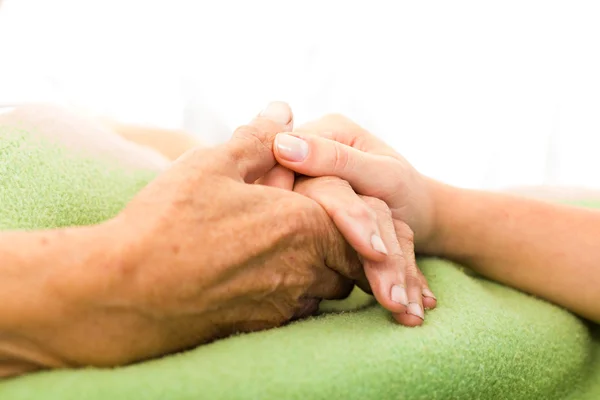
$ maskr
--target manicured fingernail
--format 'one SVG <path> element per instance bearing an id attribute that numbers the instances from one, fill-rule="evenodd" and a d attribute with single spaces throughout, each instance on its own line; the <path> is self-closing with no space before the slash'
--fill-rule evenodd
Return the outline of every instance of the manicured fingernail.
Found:
<path id="1" fill-rule="evenodd" d="M 387 255 L 388 253 L 387 249 L 381 237 L 374 233 L 371 237 L 371 244 L 374 250 Z"/>
<path id="2" fill-rule="evenodd" d="M 304 160 L 308 155 L 309 148 L 308 143 L 303 140 L 291 135 L 285 134 L 278 134 L 275 140 L 275 144 L 278 150 L 279 156 L 289 161 L 295 162 L 299 162 Z"/>
<path id="3" fill-rule="evenodd" d="M 406 306 L 408 305 L 408 301 L 407 294 L 405 288 L 399 285 L 393 285 L 391 291 L 391 299 L 395 302 Z"/>
<path id="4" fill-rule="evenodd" d="M 418 303 L 412 302 L 408 304 L 407 313 L 413 315 L 414 315 L 424 320 L 424 312 L 422 308 Z"/>
<path id="5" fill-rule="evenodd" d="M 267 118 L 281 125 L 286 126 L 290 123 L 292 119 L 292 115 L 290 107 L 286 103 L 282 102 L 271 102 L 260 114 L 261 117 Z"/>
<path id="6" fill-rule="evenodd" d="M 425 298 L 426 297 L 432 298 L 437 300 L 437 299 L 431 290 L 427 288 L 423 288 L 422 290 L 422 294 Z"/>

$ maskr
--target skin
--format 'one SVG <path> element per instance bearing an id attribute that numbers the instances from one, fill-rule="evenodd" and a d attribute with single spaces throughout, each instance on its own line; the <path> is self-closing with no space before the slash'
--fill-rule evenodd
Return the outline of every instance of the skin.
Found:
<path id="1" fill-rule="evenodd" d="M 0 304 L 0 375 L 10 376 L 47 367 L 108 366 L 122 365 L 182 350 L 236 332 L 252 331 L 276 326 L 313 313 L 321 300 L 347 297 L 355 280 L 365 280 L 359 260 L 320 205 L 301 194 L 251 183 L 276 165 L 271 148 L 274 135 L 286 127 L 266 118 L 258 118 L 249 125 L 239 128 L 230 143 L 213 150 L 197 149 L 187 153 L 141 192 L 118 217 L 101 225 L 34 232 L 0 232 L 0 291 L 3 295 Z"/>
<path id="2" fill-rule="evenodd" d="M 281 134 L 275 137 L 274 154 L 279 163 L 252 161 L 247 144 L 255 143 L 250 153 L 267 155 L 275 132 L 281 130 L 281 124 L 258 146 L 255 135 L 265 130 L 250 128 L 250 135 L 243 134 L 244 146 L 228 144 L 225 152 L 191 152 L 153 183 L 119 217 L 98 227 L 73 228 L 49 232 L 3 233 L 0 252 L 13 267 L 1 272 L 3 291 L 12 301 L 0 306 L 0 360 L 5 376 L 48 366 L 119 365 L 182 349 L 240 330 L 264 329 L 310 313 L 320 299 L 346 295 L 353 280 L 365 284 L 365 273 L 377 298 L 379 288 L 387 288 L 402 276 L 388 272 L 404 268 L 404 273 L 417 266 L 402 247 L 414 243 L 418 252 L 455 259 L 488 277 L 557 303 L 593 321 L 600 322 L 598 287 L 600 254 L 592 239 L 600 234 L 600 212 L 556 205 L 500 194 L 454 188 L 419 175 L 400 155 L 345 117 L 330 115 L 290 133 L 306 143 L 306 158 L 290 160 L 286 158 L 292 148 Z M 258 241 L 255 233 L 240 243 L 260 243 L 236 253 L 237 246 L 227 248 L 226 257 L 195 253 L 204 241 L 181 240 L 182 237 L 203 237 L 213 249 L 223 245 L 222 229 L 239 229 L 239 225 L 226 222 L 231 217 L 231 209 L 221 214 L 200 207 L 207 201 L 194 194 L 198 188 L 209 187 L 214 191 L 223 183 L 229 198 L 242 199 L 251 186 L 251 204 L 238 200 L 233 210 L 265 203 L 250 221 L 258 226 L 285 219 L 296 200 L 306 205 L 293 214 L 285 231 Z M 343 234 L 361 254 L 373 250 L 367 236 L 360 232 L 379 232 L 388 253 L 382 261 L 365 257 L 365 271 L 341 237 Z M 58 258 L 74 246 L 87 251 L 72 254 L 51 270 L 38 269 L 48 257 Z M 335 211 L 367 206 L 375 213 L 349 213 L 353 218 L 338 218 L 336 229 L 327 214 L 336 219 Z M 406 287 L 409 294 L 419 290 L 424 304 L 429 298 L 424 280 L 416 279 Z M 279 270 L 269 260 L 283 260 L 288 251 L 295 261 Z M 207 222 L 225 224 L 214 233 L 202 228 Z M 396 320 L 415 317 L 405 312 L 395 313 Z M 308 269 L 299 268 L 298 260 L 307 256 Z M 286 214 L 269 214 L 284 203 Z M 379 290 L 384 306 L 391 294 Z M 24 294 L 21 289 L 25 281 L 33 290 Z M 387 268 L 373 268 L 370 276 L 368 262 Z M 212 265 L 209 275 L 199 265 Z M 291 171 L 317 179 L 298 178 Z M 252 212 L 234 216 L 243 221 Z M 261 185 L 247 185 L 259 178 Z M 102 325 L 103 335 L 98 335 L 97 327 Z M 320 218 L 310 219 L 313 210 Z M 165 269 L 174 261 L 178 267 Z M 565 235 L 564 232 L 578 232 L 578 235 Z M 481 221 L 494 221 L 494 224 L 482 224 Z"/>
<path id="3" fill-rule="evenodd" d="M 355 281 L 368 290 L 370 278 L 376 296 L 381 296 L 395 315 L 406 315 L 406 325 L 419 325 L 423 319 L 407 314 L 404 305 L 389 300 L 390 293 L 377 289 L 377 269 L 366 273 L 356 253 L 344 239 L 344 233 L 328 215 L 328 210 L 359 203 L 382 228 L 378 229 L 385 246 L 395 252 L 398 245 L 389 208 L 382 200 L 355 194 L 348 183 L 336 178 L 300 179 L 286 190 L 275 185 L 250 184 L 261 177 L 278 176 L 272 145 L 276 133 L 292 128 L 290 107 L 279 105 L 279 113 L 264 113 L 249 124 L 238 129 L 230 142 L 215 149 L 196 148 L 183 155 L 135 198 L 119 216 L 101 225 L 32 232 L 0 232 L 0 292 L 6 295 L 0 303 L 0 377 L 12 376 L 45 368 L 123 365 L 186 349 L 237 332 L 253 331 L 277 326 L 314 313 L 321 299 L 346 298 Z M 389 269 L 397 269 L 397 262 L 369 246 L 362 246 L 365 260 Z M 67 135 L 57 139 L 69 146 L 80 146 L 85 140 Z M 155 155 L 133 152 L 143 164 L 145 159 L 157 162 Z M 77 131 L 85 132 L 85 122 L 77 120 Z M 40 116 L 43 110 L 35 109 L 32 114 Z"/>
<path id="4" fill-rule="evenodd" d="M 315 178 L 311 179 L 302 178 L 296 179 L 293 171 L 280 164 L 275 167 L 257 181 L 262 184 L 298 192 L 318 202 L 326 211 L 343 235 L 362 257 L 368 285 L 358 283 L 365 290 L 372 293 L 380 304 L 391 312 L 398 323 L 412 327 L 421 325 L 425 319 L 424 309 L 434 309 L 438 301 L 428 287 L 426 280 L 417 266 L 414 250 L 413 231 L 403 220 L 394 217 L 394 213 L 387 202 L 383 200 L 380 193 L 376 191 L 359 195 L 346 180 L 333 174 L 322 173 L 312 174 Z M 297 128 L 297 131 L 321 130 L 319 124 L 310 123 Z M 321 163 L 327 163 L 328 159 L 313 151 L 313 156 Z M 381 248 L 374 245 L 373 237 L 383 242 L 383 257 Z M 316 178 L 322 185 L 311 185 Z M 283 107 L 289 107 L 284 103 L 276 103 Z M 391 185 L 389 191 L 395 191 L 395 187 Z M 309 161 L 313 166 L 316 160 Z"/>
<path id="5" fill-rule="evenodd" d="M 374 197 L 357 195 L 347 181 L 334 176 L 313 178 L 321 184 L 307 183 L 305 179 L 300 179 L 296 185 L 293 171 L 276 164 L 266 175 L 258 179 L 257 183 L 286 190 L 294 190 L 314 200 L 321 205 L 332 219 L 344 237 L 362 256 L 368 282 L 358 282 L 359 286 L 367 292 L 372 292 L 380 303 L 391 312 L 397 321 L 406 326 L 418 326 L 422 324 L 425 316 L 423 310 L 435 308 L 437 302 L 434 295 L 428 287 L 426 280 L 416 265 L 413 245 L 411 241 L 412 233 L 409 226 L 401 221 L 394 220 L 386 203 Z M 173 160 L 198 143 L 183 132 L 161 130 L 126 125 L 110 122 L 109 125 L 121 136 L 142 145 L 151 147 Z M 372 235 L 378 236 L 386 254 L 373 248 Z M 274 102 L 275 108 L 286 113 L 292 112 L 286 103 Z M 417 296 L 422 295 L 422 299 L 408 304 L 407 285 L 410 292 Z M 310 125 L 297 128 L 301 130 L 310 129 Z M 289 128 L 293 125 L 293 115 L 288 123 Z"/>
<path id="6" fill-rule="evenodd" d="M 548 300 L 594 322 L 600 322 L 600 247 L 597 242 L 600 235 L 600 212 L 503 194 L 462 189 L 446 185 L 423 176 L 391 148 L 350 120 L 340 115 L 330 115 L 306 125 L 304 129 L 277 136 L 274 149 L 277 160 L 284 167 L 306 176 L 336 176 L 348 182 L 357 193 L 380 198 L 387 203 L 395 220 L 405 221 L 413 231 L 415 248 L 420 253 L 443 257 L 460 262 L 484 276 Z M 302 140 L 306 156 L 302 159 L 290 157 L 291 143 L 289 135 Z"/>
<path id="7" fill-rule="evenodd" d="M 318 184 L 308 183 L 306 179 L 301 179 L 295 183 L 294 173 L 280 165 L 276 165 L 255 183 L 287 190 L 294 190 L 314 200 L 321 205 L 332 219 L 344 237 L 362 256 L 368 282 L 358 281 L 359 287 L 368 292 L 372 292 L 380 303 L 391 312 L 397 321 L 406 326 L 418 326 L 422 324 L 425 316 L 423 310 L 435 308 L 437 302 L 434 295 L 428 287 L 426 280 L 416 265 L 413 245 L 410 240 L 412 233 L 407 224 L 392 219 L 389 208 L 386 203 L 374 197 L 357 195 L 347 182 L 334 176 L 313 178 Z M 174 161 L 186 150 L 199 144 L 183 132 L 171 131 L 126 125 L 109 121 L 108 125 L 121 136 L 136 143 L 153 148 Z M 409 304 L 406 289 L 407 283 L 413 293 L 422 291 L 422 300 Z M 372 235 L 380 237 L 384 249 L 387 254 L 375 249 L 372 242 Z M 275 109 L 291 114 L 291 110 L 286 103 L 274 102 Z M 293 127 L 293 114 L 287 123 L 289 127 Z M 311 129 L 309 125 L 297 129 Z"/>
<path id="8" fill-rule="evenodd" d="M 549 221 L 556 221 L 560 225 L 557 229 L 581 230 L 574 215 L 581 214 L 584 220 L 590 217 L 590 211 L 526 200 L 537 199 L 556 201 L 584 199 L 600 199 L 600 192 L 578 188 L 550 188 L 546 187 L 514 188 L 503 194 L 496 194 L 461 190 L 443 185 L 437 182 L 429 181 L 425 184 L 430 187 L 431 195 L 443 204 L 455 196 L 469 204 L 457 210 L 455 205 L 451 210 L 452 218 L 440 211 L 438 219 L 448 232 L 461 232 L 461 235 L 441 234 L 435 239 L 417 238 L 416 245 L 422 253 L 444 256 L 468 265 L 488 277 L 555 302 L 592 319 L 596 320 L 593 304 L 594 298 L 581 305 L 579 296 L 565 297 L 565 283 L 574 288 L 585 287 L 585 293 L 594 293 L 593 287 L 598 287 L 598 280 L 588 279 L 582 282 L 581 277 L 594 277 L 594 267 L 589 264 L 594 261 L 593 242 L 586 250 L 570 253 L 565 249 L 560 257 L 559 273 L 555 276 L 547 273 L 547 265 L 555 265 L 557 260 L 547 261 L 548 254 L 553 260 L 556 252 L 546 246 L 539 248 L 541 243 L 553 243 L 553 238 L 561 238 L 560 243 L 554 245 L 556 249 L 565 248 L 564 234 L 541 240 L 529 239 L 527 246 L 522 246 L 523 235 L 541 238 L 548 236 L 546 229 Z M 398 157 L 393 151 L 348 119 L 338 115 L 330 115 L 297 128 L 295 133 L 326 131 L 335 133 L 341 143 L 354 144 L 354 148 L 368 152 L 376 145 L 382 153 Z M 495 229 L 491 232 L 486 225 L 463 222 L 483 218 L 498 218 L 502 211 L 510 209 L 517 212 L 524 207 L 527 212 L 519 217 L 522 224 L 518 227 L 495 223 Z M 269 174 L 272 185 L 289 188 L 293 185 L 293 178 L 288 169 L 280 165 L 275 167 L 276 173 Z M 538 250 L 530 255 L 516 254 L 514 249 L 523 248 Z M 488 237 L 493 246 L 477 240 L 468 240 L 467 234 L 479 238 Z M 546 212 L 564 215 L 563 219 L 552 218 L 541 223 L 546 217 Z M 329 196 L 327 192 L 323 193 L 303 193 L 316 199 Z M 501 242 L 504 247 L 499 247 L 498 237 L 515 238 L 511 243 Z M 572 246 L 583 246 L 582 234 L 573 236 L 576 241 Z M 436 305 L 430 297 L 423 297 L 426 308 Z M 354 247 L 365 247 L 369 244 L 359 239 L 353 242 Z M 589 222 L 593 223 L 599 217 L 592 210 Z M 338 178 L 339 183 L 328 182 L 327 186 L 348 183 Z M 526 258 L 531 259 L 514 264 L 514 258 Z M 538 288 L 540 277 L 544 279 L 543 284 L 547 288 Z M 330 176 L 318 179 L 333 181 L 336 177 Z M 463 243 L 453 243 L 454 239 L 463 237 Z M 345 206 L 332 209 L 349 210 L 351 206 Z M 485 256 L 495 247 L 497 253 Z M 569 259 L 567 263 L 561 262 L 566 254 Z M 532 273 L 531 269 L 536 267 L 542 270 Z M 483 205 L 478 210 L 472 207 L 477 204 Z M 332 134 L 321 134 L 322 137 L 332 137 Z M 523 232 L 523 228 L 529 228 L 531 233 Z M 498 210 L 489 207 L 494 203 Z M 502 226 L 506 231 L 495 230 Z M 472 230 L 477 227 L 484 232 Z M 527 262 L 527 268 L 520 267 Z M 416 173 L 409 168 L 410 174 Z M 518 214 L 511 214 L 513 219 Z"/>

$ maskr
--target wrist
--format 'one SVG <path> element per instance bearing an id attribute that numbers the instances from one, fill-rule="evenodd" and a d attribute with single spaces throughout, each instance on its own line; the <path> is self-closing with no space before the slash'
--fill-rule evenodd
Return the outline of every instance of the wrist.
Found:
<path id="1" fill-rule="evenodd" d="M 430 207 L 430 214 L 429 223 L 427 227 L 427 234 L 417 245 L 417 250 L 422 254 L 434 256 L 444 256 L 449 235 L 453 233 L 452 226 L 457 215 L 451 211 L 455 210 L 457 196 L 459 196 L 461 189 L 453 187 L 429 178 L 425 178 Z"/>
<path id="2" fill-rule="evenodd" d="M 62 256 L 62 262 L 56 265 L 51 274 L 50 287 L 56 299 L 61 303 L 59 308 L 76 313 L 80 312 L 89 305 L 115 295 L 114 290 L 117 281 L 116 276 L 124 267 L 129 259 L 129 254 L 123 230 L 111 220 L 111 221 L 97 225 L 85 227 L 69 228 L 64 231 L 64 245 L 58 251 Z"/>
<path id="3" fill-rule="evenodd" d="M 67 366 L 72 364 L 65 350 L 90 339 L 76 334 L 83 321 L 90 320 L 89 306 L 104 290 L 107 281 L 99 266 L 114 254 L 104 238 L 108 236 L 102 224 L 94 227 L 70 228 L 32 232 L 6 232 L 1 236 L 5 245 L 0 251 L 6 261 L 0 270 L 1 279 L 0 288 L 6 296 L 0 307 L 0 366 L 5 367 L 5 373 L 12 374 L 26 368 L 30 369 Z"/>

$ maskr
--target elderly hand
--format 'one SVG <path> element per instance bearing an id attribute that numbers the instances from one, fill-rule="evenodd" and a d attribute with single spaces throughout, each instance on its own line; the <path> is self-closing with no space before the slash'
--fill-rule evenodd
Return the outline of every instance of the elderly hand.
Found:
<path id="1" fill-rule="evenodd" d="M 230 334 L 274 327 L 316 311 L 320 300 L 347 297 L 355 280 L 364 280 L 361 264 L 322 207 L 314 201 L 300 194 L 275 188 L 249 184 L 275 166 L 272 144 L 275 134 L 286 130 L 291 117 L 288 109 L 274 106 L 247 126 L 238 128 L 232 140 L 219 148 L 192 150 L 181 158 L 140 193 L 117 218 L 99 227 L 105 237 L 114 237 L 118 245 L 106 249 L 106 262 L 100 270 L 85 268 L 61 284 L 77 289 L 77 306 L 69 306 L 70 313 L 49 336 L 32 337 L 68 365 L 112 366 L 129 363 L 178 351 Z"/>
<path id="2" fill-rule="evenodd" d="M 302 126 L 289 133 L 278 134 L 275 143 L 274 152 L 279 164 L 263 178 L 263 183 L 285 188 L 293 186 L 293 171 L 305 175 L 327 180 L 327 184 L 296 184 L 295 190 L 321 203 L 346 238 L 365 259 L 365 271 L 372 290 L 379 303 L 392 312 L 400 323 L 410 326 L 420 325 L 424 317 L 423 308 L 435 308 L 436 300 L 416 264 L 414 246 L 426 241 L 431 232 L 432 204 L 428 191 L 428 181 L 390 147 L 348 119 L 338 115 L 330 115 Z M 381 259 L 374 251 L 382 248 L 389 256 Z M 377 241 L 381 236 L 383 243 Z"/>

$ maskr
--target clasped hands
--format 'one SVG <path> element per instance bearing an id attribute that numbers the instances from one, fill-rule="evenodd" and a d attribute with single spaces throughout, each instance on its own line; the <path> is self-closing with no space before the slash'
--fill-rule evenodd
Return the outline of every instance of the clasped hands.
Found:
<path id="1" fill-rule="evenodd" d="M 69 301 L 69 314 L 51 338 L 44 336 L 45 344 L 66 365 L 112 366 L 126 364 L 190 348 L 233 333 L 259 330 L 278 326 L 315 313 L 321 300 L 346 298 L 355 284 L 370 292 L 404 326 L 418 326 L 424 321 L 424 309 L 434 308 L 437 302 L 415 262 L 415 248 L 431 238 L 433 209 L 428 191 L 428 181 L 388 146 L 345 117 L 331 115 L 293 130 L 292 112 L 285 103 L 272 103 L 249 124 L 238 128 L 229 142 L 211 149 L 193 149 L 182 156 L 138 194 L 118 216 L 97 227 L 99 235 L 110 236 L 119 231 L 119 245 L 107 249 L 102 269 L 79 274 L 77 301 Z M 64 290 L 73 298 L 72 285 Z"/>

